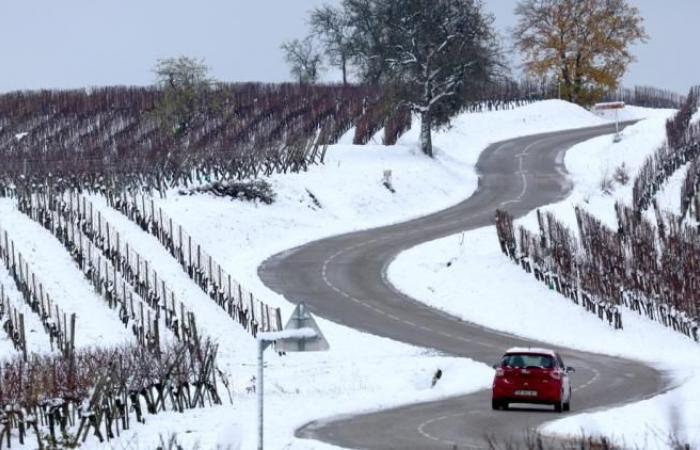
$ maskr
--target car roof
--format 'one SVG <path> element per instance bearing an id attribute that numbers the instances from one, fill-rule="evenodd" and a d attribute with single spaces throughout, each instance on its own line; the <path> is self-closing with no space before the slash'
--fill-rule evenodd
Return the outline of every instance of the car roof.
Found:
<path id="1" fill-rule="evenodd" d="M 543 354 L 552 356 L 556 356 L 556 352 L 550 349 L 531 347 L 514 347 L 507 350 L 505 354 L 516 354 L 520 353 L 531 354 Z"/>

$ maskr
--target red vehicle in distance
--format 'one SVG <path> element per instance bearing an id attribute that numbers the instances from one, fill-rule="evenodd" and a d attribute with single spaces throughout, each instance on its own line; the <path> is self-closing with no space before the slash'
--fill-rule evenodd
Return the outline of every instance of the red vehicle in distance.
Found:
<path id="1" fill-rule="evenodd" d="M 572 367 L 566 366 L 559 354 L 552 350 L 539 348 L 510 348 L 504 355 L 499 363 L 493 366 L 496 371 L 493 383 L 492 398 L 492 406 L 493 410 L 507 409 L 511 403 L 519 403 L 545 405 L 553 405 L 556 412 L 569 411 L 571 403 L 571 386 L 569 374 L 575 371 Z"/>

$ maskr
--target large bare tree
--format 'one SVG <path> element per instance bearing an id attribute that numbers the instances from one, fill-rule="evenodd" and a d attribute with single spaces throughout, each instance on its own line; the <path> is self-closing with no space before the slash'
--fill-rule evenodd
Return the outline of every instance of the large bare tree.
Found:
<path id="1" fill-rule="evenodd" d="M 606 92 L 616 88 L 627 68 L 635 59 L 630 49 L 633 44 L 646 41 L 648 37 L 643 26 L 643 20 L 637 8 L 630 5 L 627 0 L 521 0 L 515 7 L 519 22 L 512 33 L 517 46 L 524 55 L 526 72 L 537 77 L 553 77 L 559 81 L 563 98 L 576 103 L 585 104 L 594 102 Z"/>
<path id="2" fill-rule="evenodd" d="M 344 0 L 343 6 L 353 32 L 353 62 L 360 68 L 359 75 L 364 82 L 380 82 L 400 106 L 407 107 L 421 117 L 421 150 L 428 156 L 433 156 L 432 133 L 434 126 L 447 123 L 464 104 L 464 91 L 468 85 L 489 82 L 498 63 L 498 52 L 491 16 L 485 13 L 480 0 Z"/>

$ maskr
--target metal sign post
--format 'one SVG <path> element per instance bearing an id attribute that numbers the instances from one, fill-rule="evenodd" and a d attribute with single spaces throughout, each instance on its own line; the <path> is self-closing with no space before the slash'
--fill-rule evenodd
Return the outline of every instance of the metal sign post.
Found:
<path id="1" fill-rule="evenodd" d="M 283 331 L 277 332 L 259 333 L 257 337 L 258 343 L 256 390 L 258 407 L 258 439 L 257 450 L 263 450 L 264 434 L 264 385 L 263 381 L 264 371 L 264 352 L 271 344 L 275 343 L 276 350 L 282 352 L 298 352 L 325 351 L 329 349 L 329 345 L 319 328 L 313 316 L 307 310 L 303 302 L 298 304 Z"/>
<path id="2" fill-rule="evenodd" d="M 621 101 L 614 102 L 600 103 L 593 106 L 595 111 L 615 110 L 615 118 L 616 132 L 614 137 L 613 142 L 617 143 L 621 141 L 622 137 L 620 133 L 619 124 L 619 110 L 624 109 L 625 107 L 625 103 Z"/>

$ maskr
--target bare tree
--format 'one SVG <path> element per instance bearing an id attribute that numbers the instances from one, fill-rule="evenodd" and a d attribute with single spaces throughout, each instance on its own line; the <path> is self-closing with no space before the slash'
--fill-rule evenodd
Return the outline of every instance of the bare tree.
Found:
<path id="1" fill-rule="evenodd" d="M 498 54 L 492 23 L 493 19 L 483 11 L 481 3 L 474 0 L 375 0 L 370 19 L 362 16 L 360 10 L 350 10 L 350 19 L 353 24 L 362 24 L 375 19 L 375 25 L 382 28 L 374 33 L 383 36 L 383 52 L 368 57 L 383 59 L 384 83 L 390 86 L 399 104 L 407 106 L 421 116 L 421 149 L 428 156 L 433 156 L 431 133 L 433 126 L 446 123 L 465 103 L 464 90 L 468 84 L 489 81 L 497 64 Z"/>
<path id="2" fill-rule="evenodd" d="M 280 46 L 285 53 L 285 59 L 290 66 L 290 70 L 293 76 L 298 79 L 300 84 L 313 84 L 317 82 L 320 74 L 322 59 L 321 55 L 314 42 L 313 37 L 309 36 L 302 40 L 296 39 L 284 43 Z"/>
<path id="3" fill-rule="evenodd" d="M 343 85 L 347 85 L 347 78 L 348 66 L 352 53 L 353 44 L 352 41 L 352 28 L 348 17 L 344 10 L 327 5 L 312 10 L 309 21 L 313 33 L 320 38 L 327 56 L 331 65 L 339 67 L 342 73 Z"/>

